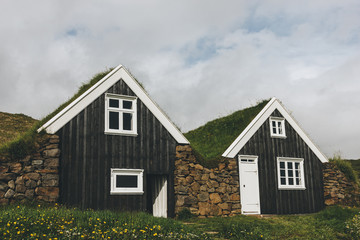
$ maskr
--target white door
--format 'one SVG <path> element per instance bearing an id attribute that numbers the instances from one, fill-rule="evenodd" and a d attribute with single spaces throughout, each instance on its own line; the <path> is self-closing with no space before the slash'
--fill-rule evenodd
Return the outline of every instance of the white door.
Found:
<path id="1" fill-rule="evenodd" d="M 153 216 L 158 217 L 167 217 L 167 181 L 166 176 L 154 176 L 153 185 L 153 212 Z"/>
<path id="2" fill-rule="evenodd" d="M 239 172 L 240 188 L 241 206 L 242 214 L 260 214 L 260 205 L 259 190 L 258 171 L 257 156 L 239 156 Z"/>

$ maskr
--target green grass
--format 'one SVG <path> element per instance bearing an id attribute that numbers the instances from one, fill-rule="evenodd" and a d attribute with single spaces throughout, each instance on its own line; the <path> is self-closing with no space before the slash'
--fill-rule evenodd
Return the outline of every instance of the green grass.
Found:
<path id="1" fill-rule="evenodd" d="M 110 72 L 114 69 L 108 69 L 108 70 L 101 72 L 97 74 L 87 83 L 85 83 L 78 89 L 77 93 L 72 96 L 69 100 L 62 104 L 54 111 L 48 115 L 44 118 L 37 122 L 30 128 L 26 131 L 24 131 L 16 137 L 11 140 L 1 143 L 0 144 L 0 154 L 9 158 L 14 161 L 24 158 L 26 155 L 30 154 L 34 151 L 36 138 L 38 136 L 37 129 L 40 127 L 62 110 L 73 101 L 95 84 Z"/>
<path id="2" fill-rule="evenodd" d="M 219 118 L 209 122 L 202 126 L 194 130 L 185 133 L 186 138 L 190 141 L 191 145 L 195 151 L 195 153 L 199 155 L 201 163 L 207 166 L 211 165 L 212 167 L 218 163 L 222 159 L 221 155 L 230 145 L 236 138 L 256 116 L 270 100 L 264 100 L 256 105 L 233 113 L 225 117 Z"/>
<path id="3" fill-rule="evenodd" d="M 359 180 L 360 178 L 360 159 L 356 160 L 349 160 L 349 161 L 352 166 L 352 167 L 355 171 L 357 174 Z"/>
<path id="4" fill-rule="evenodd" d="M 349 208 L 345 207 L 333 206 L 334 207 L 329 207 L 319 213 L 302 215 L 281 215 L 262 218 L 241 215 L 235 217 L 225 218 L 193 219 L 192 221 L 197 228 L 205 232 L 211 231 L 219 233 L 215 237 L 223 239 L 353 239 L 349 229 L 347 227 L 349 221 L 357 214 L 359 214 L 359 209 L 355 208 Z"/>
<path id="5" fill-rule="evenodd" d="M 354 169 L 352 165 L 351 161 L 347 160 L 343 160 L 340 155 L 334 155 L 334 157 L 330 159 L 329 160 L 337 166 L 340 171 L 344 173 L 348 180 L 349 180 L 358 184 L 359 184 L 359 181 L 358 174 Z"/>
<path id="6" fill-rule="evenodd" d="M 18 136 L 24 133 L 34 125 L 37 121 L 37 120 L 23 114 L 14 114 L 2 112 L 0 112 L 0 145 L 3 143 L 16 139 Z"/>
<path id="7" fill-rule="evenodd" d="M 183 221 L 171 219 L 157 218 L 145 213 L 128 213 L 105 210 L 100 211 L 82 210 L 75 208 L 68 208 L 56 205 L 52 206 L 29 205 L 12 205 L 0 207 L 0 239 L 115 239 L 234 239 L 354 239 L 358 237 L 356 231 L 360 228 L 359 213 L 360 209 L 336 206 L 329 207 L 318 213 L 299 215 L 286 215 L 270 216 L 263 218 L 241 215 L 236 217 L 199 219 L 194 218 Z"/>
<path id="8" fill-rule="evenodd" d="M 207 239 L 206 235 L 190 226 L 187 226 L 178 221 L 171 219 L 157 218 L 145 213 L 123 213 L 106 210 L 100 211 L 72 209 L 56 206 L 37 206 L 12 205 L 0 208 L 0 238 L 3 239 L 92 239 L 190 239 Z"/>

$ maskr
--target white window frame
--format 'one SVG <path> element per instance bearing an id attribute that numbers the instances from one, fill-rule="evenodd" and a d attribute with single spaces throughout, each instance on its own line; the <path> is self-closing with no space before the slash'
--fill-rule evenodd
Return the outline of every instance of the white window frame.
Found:
<path id="1" fill-rule="evenodd" d="M 128 96 L 115 94 L 111 94 L 107 93 L 105 96 L 105 134 L 115 134 L 131 136 L 136 136 L 137 134 L 137 97 L 133 96 Z M 110 129 L 109 126 L 109 120 L 110 122 L 109 116 L 110 112 L 118 112 L 119 114 L 119 129 Z M 124 130 L 123 127 L 123 114 L 121 113 L 128 113 L 132 114 L 132 130 Z M 109 106 L 109 100 L 111 99 L 115 99 L 120 101 L 119 106 L 119 108 L 113 108 Z M 132 109 L 126 109 L 122 108 L 122 101 L 124 100 L 133 102 L 132 103 Z"/>
<path id="2" fill-rule="evenodd" d="M 278 183 L 278 188 L 281 190 L 304 190 L 306 189 L 305 185 L 304 164 L 304 159 L 302 158 L 295 158 L 281 157 L 277 157 L 277 163 Z M 294 185 L 289 185 L 288 166 L 287 162 L 292 162 L 293 164 L 293 177 Z M 280 162 L 284 162 L 285 164 L 285 174 L 286 184 L 284 185 L 281 184 L 280 166 Z M 299 163 L 300 174 L 299 179 L 300 177 L 300 184 L 296 186 L 296 176 L 295 163 Z"/>
<path id="3" fill-rule="evenodd" d="M 269 119 L 270 127 L 270 131 L 271 137 L 284 138 L 286 138 L 285 123 L 285 119 L 280 117 L 270 117 Z M 273 133 L 273 128 L 272 123 L 275 122 L 276 124 L 276 133 Z M 279 122 L 281 127 L 282 133 L 279 133 L 279 129 L 278 124 Z"/>
<path id="4" fill-rule="evenodd" d="M 115 168 L 111 168 L 110 193 L 112 195 L 140 195 L 144 193 L 143 188 L 143 174 L 144 170 L 142 169 L 131 169 Z M 122 188 L 116 187 L 116 176 L 120 176 L 118 175 L 125 176 L 137 176 L 137 187 L 135 188 L 129 188 L 131 187 L 126 188 Z"/>

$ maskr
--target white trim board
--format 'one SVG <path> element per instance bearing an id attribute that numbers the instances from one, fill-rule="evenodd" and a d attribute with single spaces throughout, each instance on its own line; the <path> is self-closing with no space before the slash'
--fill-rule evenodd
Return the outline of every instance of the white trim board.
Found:
<path id="1" fill-rule="evenodd" d="M 276 109 L 279 111 L 286 120 L 295 130 L 303 140 L 320 160 L 322 162 L 328 162 L 328 159 L 325 154 L 320 151 L 320 150 L 313 142 L 309 137 L 302 129 L 296 121 L 289 113 L 277 98 L 272 98 L 267 104 L 250 123 L 235 140 L 225 151 L 222 155 L 223 157 L 234 158 L 255 133 L 270 116 L 272 112 Z"/>
<path id="2" fill-rule="evenodd" d="M 45 129 L 47 133 L 54 134 L 96 99 L 108 90 L 113 85 L 118 81 L 122 79 L 127 85 L 154 115 L 169 132 L 179 144 L 188 144 L 190 143 L 159 107 L 150 97 L 126 69 L 121 64 L 113 70 L 98 82 L 81 95 L 37 130 L 38 132 Z"/>

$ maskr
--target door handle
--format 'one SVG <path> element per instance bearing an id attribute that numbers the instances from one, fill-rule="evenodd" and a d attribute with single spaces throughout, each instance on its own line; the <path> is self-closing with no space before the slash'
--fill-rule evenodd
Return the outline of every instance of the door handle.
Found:
<path id="1" fill-rule="evenodd" d="M 245 185 L 242 186 L 245 187 Z"/>

